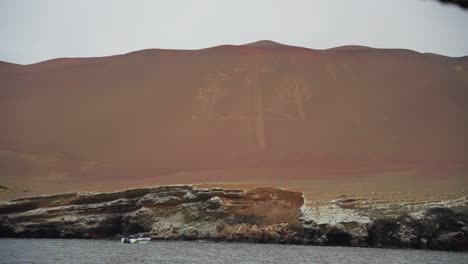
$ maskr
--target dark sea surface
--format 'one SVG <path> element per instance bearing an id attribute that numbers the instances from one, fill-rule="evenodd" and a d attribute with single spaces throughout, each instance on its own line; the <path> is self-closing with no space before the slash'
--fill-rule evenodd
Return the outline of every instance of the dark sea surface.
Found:
<path id="1" fill-rule="evenodd" d="M 468 253 L 432 251 L 337 247 L 304 246 L 263 244 L 237 243 L 188 242 L 176 241 L 172 242 L 162 241 L 153 241 L 147 244 L 122 244 L 119 240 L 43 239 L 0 239 L 0 263 L 130 263 L 134 264 L 145 263 L 344 263 L 430 263 L 439 264 L 446 263 L 451 264 L 468 263 Z"/>

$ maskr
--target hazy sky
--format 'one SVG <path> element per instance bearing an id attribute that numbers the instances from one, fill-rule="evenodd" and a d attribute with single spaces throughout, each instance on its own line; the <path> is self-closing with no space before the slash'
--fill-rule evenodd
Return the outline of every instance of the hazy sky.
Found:
<path id="1" fill-rule="evenodd" d="M 343 45 L 355 44 L 376 47 L 413 49 L 422 52 L 432 52 L 452 56 L 468 55 L 468 12 L 451 5 L 443 5 L 431 0 L 266 0 L 169 0 L 127 1 L 107 0 L 35 0 L 0 0 L 0 60 L 24 64 L 60 57 L 82 57 L 111 55 L 149 48 L 198 49 L 223 44 L 242 44 L 263 39 L 268 39 L 287 44 L 323 49 Z"/>

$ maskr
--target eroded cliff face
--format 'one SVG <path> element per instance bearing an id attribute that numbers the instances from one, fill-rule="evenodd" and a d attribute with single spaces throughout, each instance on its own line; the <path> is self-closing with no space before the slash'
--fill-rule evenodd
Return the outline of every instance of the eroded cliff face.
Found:
<path id="1" fill-rule="evenodd" d="M 243 240 L 248 238 L 248 233 L 252 234 L 253 230 L 257 230 L 256 240 L 273 241 L 284 239 L 286 233 L 300 225 L 299 220 L 303 199 L 301 194 L 272 188 L 258 188 L 250 191 L 217 189 L 200 189 L 189 186 L 169 186 L 163 187 L 136 189 L 110 193 L 74 193 L 16 199 L 0 206 L 1 223 L 0 228 L 0 236 L 41 237 L 68 237 L 99 238 L 122 234 L 130 234 L 140 232 L 149 232 L 153 237 L 163 239 L 208 239 Z"/>
<path id="2" fill-rule="evenodd" d="M 136 189 L 110 193 L 72 193 L 16 199 L 0 204 L 0 237 L 89 238 L 101 238 L 145 232 L 149 233 L 153 239 L 191 240 L 202 239 L 220 241 L 235 241 L 300 244 L 389 247 L 417 248 L 451 250 L 468 250 L 468 218 L 465 205 L 454 208 L 429 208 L 410 214 L 403 213 L 393 217 L 383 217 L 367 216 L 356 210 L 345 208 L 336 216 L 335 221 L 324 221 L 323 215 L 318 218 L 305 203 L 302 193 L 273 188 L 258 188 L 250 190 L 214 188 L 207 189 L 184 185 Z"/>

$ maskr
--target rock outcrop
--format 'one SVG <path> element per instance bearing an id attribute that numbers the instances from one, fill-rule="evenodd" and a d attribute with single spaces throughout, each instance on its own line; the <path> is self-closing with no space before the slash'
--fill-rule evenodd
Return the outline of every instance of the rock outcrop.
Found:
<path id="1" fill-rule="evenodd" d="M 183 185 L 136 189 L 110 193 L 71 193 L 15 199 L 0 205 L 0 237 L 77 238 L 101 238 L 146 232 L 154 239 L 171 240 L 195 240 L 232 241 L 322 245 L 365 246 L 467 251 L 468 247 L 468 215 L 465 207 L 453 208 L 431 208 L 412 214 L 402 214 L 396 217 L 370 218 L 359 216 L 353 211 L 351 216 L 340 219 L 349 219 L 326 223 L 307 214 L 302 194 L 275 188 L 258 188 L 251 190 L 213 188 L 206 189 Z"/>
<path id="2" fill-rule="evenodd" d="M 129 234 L 141 232 L 149 232 L 153 238 L 166 239 L 212 239 L 216 240 L 281 242 L 299 226 L 300 207 L 303 203 L 302 194 L 273 188 L 259 188 L 249 191 L 232 189 L 228 190 L 215 188 L 209 189 L 200 189 L 189 186 L 169 186 L 163 187 L 136 189 L 110 193 L 73 193 L 15 199 L 0 205 L 0 236 L 5 237 L 101 238 L 122 234 Z"/>

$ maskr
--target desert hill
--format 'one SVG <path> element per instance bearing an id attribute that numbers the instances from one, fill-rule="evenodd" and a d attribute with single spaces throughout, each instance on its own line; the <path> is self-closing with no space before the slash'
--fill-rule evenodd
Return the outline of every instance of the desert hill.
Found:
<path id="1" fill-rule="evenodd" d="M 464 171 L 468 168 L 468 57 L 454 58 L 399 49 L 379 49 L 356 46 L 339 47 L 326 50 L 315 50 L 285 45 L 269 41 L 260 41 L 245 45 L 226 45 L 198 50 L 144 50 L 116 56 L 96 58 L 64 58 L 28 65 L 0 63 L 0 185 L 30 188 L 43 184 L 50 186 L 56 183 L 89 185 L 95 183 L 123 182 L 128 183 L 141 178 L 164 179 L 164 184 L 197 181 L 196 175 L 185 178 L 192 171 L 214 170 L 221 172 L 199 181 L 239 181 L 285 177 L 305 179 L 334 173 L 356 175 L 361 173 L 408 170 L 423 171 L 451 170 Z M 281 173 L 235 174 L 222 172 L 241 168 L 281 168 Z"/>

